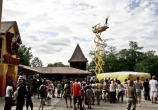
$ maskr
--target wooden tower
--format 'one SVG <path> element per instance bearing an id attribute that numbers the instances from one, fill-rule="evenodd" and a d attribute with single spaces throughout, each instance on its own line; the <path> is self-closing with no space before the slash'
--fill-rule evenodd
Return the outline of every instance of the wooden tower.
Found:
<path id="1" fill-rule="evenodd" d="M 83 70 L 86 70 L 87 68 L 87 62 L 88 62 L 87 57 L 86 59 L 79 45 L 78 43 L 76 47 L 76 48 L 72 56 L 68 62 L 69 62 L 70 66 L 71 67 Z"/>

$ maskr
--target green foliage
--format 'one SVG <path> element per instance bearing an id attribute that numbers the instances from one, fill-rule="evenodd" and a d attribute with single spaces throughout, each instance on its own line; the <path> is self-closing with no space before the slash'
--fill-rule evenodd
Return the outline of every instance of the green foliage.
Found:
<path id="1" fill-rule="evenodd" d="M 37 57 L 33 58 L 33 54 L 32 55 L 31 48 L 32 47 L 26 47 L 25 45 L 21 45 L 18 51 L 17 58 L 20 58 L 20 64 L 22 65 L 36 67 L 43 66 L 43 64 L 41 60 L 40 61 L 38 57 Z M 32 57 L 33 59 L 32 61 Z"/>
<path id="2" fill-rule="evenodd" d="M 102 68 L 103 68 L 104 72 L 111 72 L 126 71 L 130 71 L 145 72 L 150 73 L 152 75 L 156 75 L 158 78 L 158 57 L 156 54 L 155 56 L 155 51 L 142 52 L 143 47 L 138 46 L 138 43 L 133 41 L 129 41 L 129 49 L 123 49 L 117 52 L 115 47 L 110 47 L 106 46 L 103 53 L 102 57 L 104 61 L 104 64 Z M 90 55 L 93 56 L 92 60 L 89 64 L 88 66 L 88 70 L 92 72 L 92 70 L 96 67 L 93 60 L 94 56 L 93 52 L 90 52 Z"/>
<path id="3" fill-rule="evenodd" d="M 42 61 L 38 59 L 40 58 L 36 57 L 31 61 L 31 66 L 34 67 L 42 67 L 43 65 Z"/>
<path id="4" fill-rule="evenodd" d="M 51 64 L 53 63 L 49 63 L 48 62 L 47 67 L 65 67 L 65 65 L 61 62 L 54 62 L 56 63 Z"/>
<path id="5" fill-rule="evenodd" d="M 18 51 L 17 58 L 20 58 L 20 64 L 27 66 L 28 66 L 32 65 L 30 63 L 30 61 L 33 57 L 33 55 L 31 51 L 31 47 L 27 48 L 25 45 L 21 45 Z"/>
<path id="6" fill-rule="evenodd" d="M 95 64 L 93 60 L 91 63 L 90 61 L 90 65 L 89 63 L 87 70 L 88 69 L 89 72 L 91 72 L 91 75 L 95 75 L 94 69 L 95 71 Z"/>
<path id="7" fill-rule="evenodd" d="M 143 71 L 149 73 L 151 73 L 151 75 L 155 75 L 158 76 L 158 57 L 156 54 L 155 56 L 155 51 L 149 51 L 145 53 L 144 54 L 144 58 L 141 62 L 140 60 L 140 64 L 139 62 L 135 67 L 135 71 L 140 71 L 138 70 Z"/>

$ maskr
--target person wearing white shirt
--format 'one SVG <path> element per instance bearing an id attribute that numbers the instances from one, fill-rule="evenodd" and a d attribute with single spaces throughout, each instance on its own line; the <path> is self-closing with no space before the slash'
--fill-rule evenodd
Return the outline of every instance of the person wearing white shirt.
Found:
<path id="1" fill-rule="evenodd" d="M 110 92 L 110 103 L 116 103 L 116 87 L 114 81 L 112 80 L 109 88 Z"/>
<path id="2" fill-rule="evenodd" d="M 124 96 L 123 89 L 124 89 L 122 84 L 121 84 L 119 80 L 118 80 L 117 84 L 118 82 L 117 86 L 118 92 L 117 100 L 119 103 L 120 96 L 121 98 L 122 103 L 123 101 L 123 94 Z"/>
<path id="3" fill-rule="evenodd" d="M 157 96 L 157 88 L 158 82 L 156 80 L 156 76 L 152 76 L 152 78 L 149 82 L 150 88 L 150 94 L 152 102 L 153 103 L 157 104 L 156 100 Z"/>
<path id="4" fill-rule="evenodd" d="M 13 90 L 12 83 L 13 82 L 9 81 L 7 86 L 6 89 L 5 103 L 4 110 L 11 110 L 12 102 L 12 94 Z"/>

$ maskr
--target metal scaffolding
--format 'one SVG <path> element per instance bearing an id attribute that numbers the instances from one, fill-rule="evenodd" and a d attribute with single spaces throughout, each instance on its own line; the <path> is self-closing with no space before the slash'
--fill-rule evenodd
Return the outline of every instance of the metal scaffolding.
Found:
<path id="1" fill-rule="evenodd" d="M 96 66 L 95 71 L 94 69 L 95 74 L 99 74 L 104 72 L 102 68 L 102 66 L 104 63 L 102 56 L 103 50 L 103 41 L 101 37 L 101 33 L 104 31 L 106 31 L 106 29 L 110 28 L 107 26 L 107 22 L 109 17 L 107 17 L 105 23 L 106 24 L 101 25 L 101 23 L 98 24 L 92 27 L 93 34 L 94 32 L 95 34 L 95 40 L 94 38 L 95 48 L 94 52 L 95 56 L 94 61 Z"/>

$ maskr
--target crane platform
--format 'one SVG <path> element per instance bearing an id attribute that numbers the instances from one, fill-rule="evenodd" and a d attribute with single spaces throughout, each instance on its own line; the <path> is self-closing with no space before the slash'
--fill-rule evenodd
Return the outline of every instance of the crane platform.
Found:
<path id="1" fill-rule="evenodd" d="M 100 26 L 101 25 L 97 25 L 93 27 L 92 28 L 93 33 L 99 33 L 105 31 L 106 31 L 106 29 L 110 28 L 106 25 Z"/>

